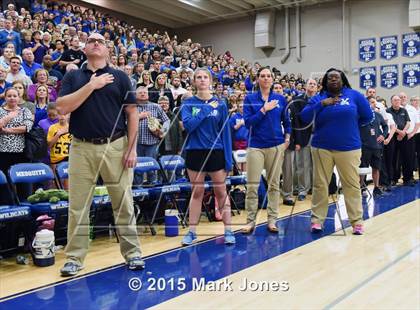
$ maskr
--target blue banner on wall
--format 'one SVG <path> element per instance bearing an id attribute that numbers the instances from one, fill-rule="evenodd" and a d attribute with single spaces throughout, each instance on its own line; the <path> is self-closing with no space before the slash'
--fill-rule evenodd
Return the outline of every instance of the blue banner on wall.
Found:
<path id="1" fill-rule="evenodd" d="M 398 85 L 398 65 L 386 65 L 380 67 L 380 73 L 381 87 L 388 89 L 392 89 Z"/>
<path id="2" fill-rule="evenodd" d="M 363 67 L 365 68 L 360 68 L 359 72 L 360 84 L 359 84 L 361 89 L 366 89 L 370 87 L 375 88 L 376 88 L 376 67 Z"/>
<path id="3" fill-rule="evenodd" d="M 414 57 L 420 53 L 419 48 L 420 50 L 420 35 L 417 31 L 417 33 L 410 33 L 402 35 L 402 55 L 406 57 L 410 57 L 410 58 Z"/>
<path id="4" fill-rule="evenodd" d="M 410 63 L 406 64 L 403 64 L 402 68 L 403 84 L 403 85 L 408 87 L 413 88 L 419 85 L 420 83 L 420 63 Z"/>
<path id="5" fill-rule="evenodd" d="M 375 38 L 372 38 L 368 39 L 363 39 L 359 40 L 359 60 L 363 62 L 369 62 L 375 59 L 376 57 L 376 40 Z"/>
<path id="6" fill-rule="evenodd" d="M 396 36 L 386 36 L 380 38 L 380 57 L 387 60 L 394 58 L 398 55 L 398 37 Z"/>

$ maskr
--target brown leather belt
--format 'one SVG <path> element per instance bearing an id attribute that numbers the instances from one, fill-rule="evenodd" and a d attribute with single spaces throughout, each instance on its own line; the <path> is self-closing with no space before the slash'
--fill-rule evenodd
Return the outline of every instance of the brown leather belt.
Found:
<path id="1" fill-rule="evenodd" d="M 86 142 L 98 145 L 100 145 L 112 142 L 126 135 L 126 133 L 125 131 L 121 131 L 117 133 L 115 133 L 112 137 L 100 138 L 81 138 L 75 137 L 78 139 L 83 142 Z"/>

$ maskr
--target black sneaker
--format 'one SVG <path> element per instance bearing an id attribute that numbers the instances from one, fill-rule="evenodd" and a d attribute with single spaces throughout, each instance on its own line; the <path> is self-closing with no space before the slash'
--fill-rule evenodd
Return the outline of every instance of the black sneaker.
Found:
<path id="1" fill-rule="evenodd" d="M 294 206 L 295 202 L 294 204 L 294 200 L 289 198 L 290 199 L 283 199 L 283 204 L 286 205 L 290 206 Z"/>
<path id="2" fill-rule="evenodd" d="M 65 277 L 78 275 L 77 274 L 78 272 L 83 269 L 83 266 L 81 266 L 74 262 L 68 262 L 64 264 L 64 265 L 60 270 L 61 276 Z"/>
<path id="3" fill-rule="evenodd" d="M 404 182 L 403 185 L 403 186 L 407 186 L 414 187 L 415 186 L 414 182 L 410 181 L 406 181 L 408 182 Z"/>
<path id="4" fill-rule="evenodd" d="M 383 191 L 378 187 L 375 187 L 373 191 L 373 194 L 375 197 L 383 195 Z"/>

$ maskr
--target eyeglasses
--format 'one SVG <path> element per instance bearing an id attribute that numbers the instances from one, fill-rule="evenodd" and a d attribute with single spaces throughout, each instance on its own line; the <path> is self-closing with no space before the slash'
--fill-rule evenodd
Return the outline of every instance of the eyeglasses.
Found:
<path id="1" fill-rule="evenodd" d="M 97 43 L 101 45 L 105 45 L 105 40 L 101 39 L 94 38 L 90 38 L 87 40 L 87 44 L 93 44 Z"/>

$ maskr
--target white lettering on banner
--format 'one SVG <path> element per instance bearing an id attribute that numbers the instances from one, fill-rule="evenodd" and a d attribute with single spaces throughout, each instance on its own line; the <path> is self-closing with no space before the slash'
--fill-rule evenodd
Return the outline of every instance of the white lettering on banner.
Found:
<path id="1" fill-rule="evenodd" d="M 418 36 L 418 34 L 414 33 L 410 34 L 405 34 L 403 37 L 403 43 L 407 43 L 409 41 L 413 40 L 417 40 Z"/>
<path id="2" fill-rule="evenodd" d="M 46 171 L 44 170 L 34 170 L 30 171 L 20 171 L 16 172 L 16 176 L 20 177 L 29 176 L 35 176 L 46 175 Z"/>
<path id="3" fill-rule="evenodd" d="M 148 196 L 148 192 L 145 190 L 134 190 L 133 193 L 133 197 L 139 197 Z"/>
<path id="4" fill-rule="evenodd" d="M 52 204 L 51 205 L 51 209 L 54 210 L 68 208 L 68 203 L 66 202 L 58 202 L 60 203 Z"/>
<path id="5" fill-rule="evenodd" d="M 137 167 L 147 167 L 154 166 L 154 163 L 152 162 L 139 162 L 141 163 L 137 163 L 136 166 Z"/>
<path id="6" fill-rule="evenodd" d="M 169 161 L 165 161 L 164 164 L 167 165 L 176 165 L 181 164 L 181 161 L 179 160 L 173 160 Z"/>
<path id="7" fill-rule="evenodd" d="M 30 213 L 26 210 L 18 210 L 16 211 L 12 211 L 1 213 L 0 214 L 0 219 L 5 219 L 17 217 L 25 216 L 29 214 Z"/>
<path id="8" fill-rule="evenodd" d="M 395 37 L 392 37 L 388 38 L 382 38 L 381 43 L 381 45 L 390 44 L 392 44 L 397 43 L 397 39 L 396 41 Z M 386 46 L 389 48 L 392 46 L 388 45 Z"/>
<path id="9" fill-rule="evenodd" d="M 364 40 L 360 41 L 360 47 L 367 47 L 365 46 L 369 47 L 374 45 L 375 44 L 373 39 L 369 39 L 371 40 Z"/>
<path id="10" fill-rule="evenodd" d="M 178 186 L 166 186 L 162 187 L 162 193 L 177 192 L 181 191 L 180 190 L 180 187 Z"/>

